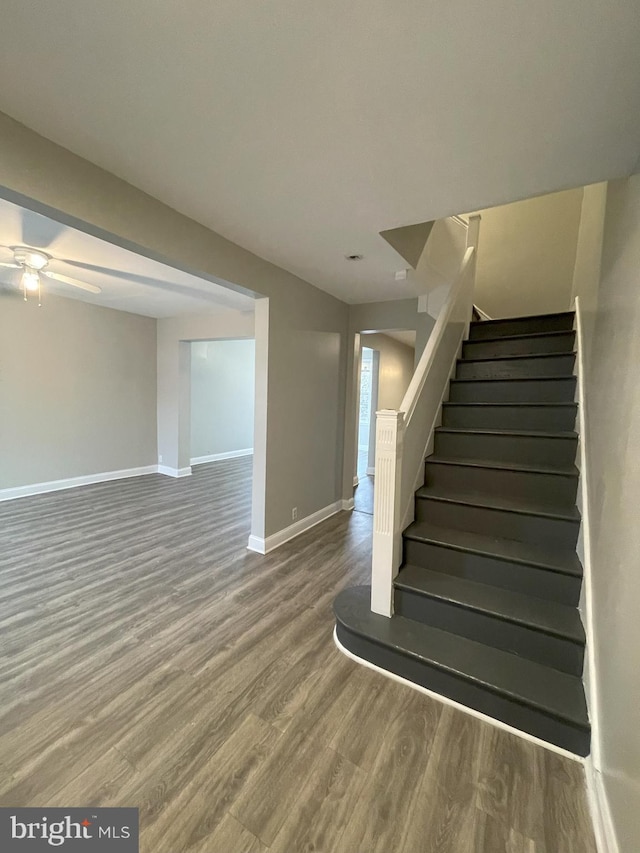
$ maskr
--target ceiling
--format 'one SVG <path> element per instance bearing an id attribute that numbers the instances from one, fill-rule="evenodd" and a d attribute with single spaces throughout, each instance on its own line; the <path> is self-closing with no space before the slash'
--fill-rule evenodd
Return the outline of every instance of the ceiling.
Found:
<path id="1" fill-rule="evenodd" d="M 215 313 L 227 309 L 254 310 L 253 299 L 207 280 L 180 271 L 54 221 L 45 216 L 0 199 L 0 243 L 3 247 L 21 245 L 42 249 L 53 258 L 48 267 L 51 271 L 103 288 L 101 294 L 93 294 L 48 279 L 44 280 L 45 292 L 76 299 L 102 306 L 157 318 L 190 313 Z M 19 288 L 20 272 L 0 268 L 0 285 Z M 11 252 L 0 247 L 0 261 L 12 261 Z"/>
<path id="2" fill-rule="evenodd" d="M 378 232 L 630 173 L 640 156 L 640 17 L 637 0 L 538 0 L 526 3 L 506 0 L 326 0 L 314 3 L 303 0 L 114 0 L 110 2 L 2 0 L 3 45 L 0 54 L 0 109 L 47 137 L 108 170 L 250 250 L 349 302 L 412 296 L 409 282 L 394 282 L 394 273 L 406 265 Z M 345 254 L 363 254 L 363 261 L 346 262 Z"/>

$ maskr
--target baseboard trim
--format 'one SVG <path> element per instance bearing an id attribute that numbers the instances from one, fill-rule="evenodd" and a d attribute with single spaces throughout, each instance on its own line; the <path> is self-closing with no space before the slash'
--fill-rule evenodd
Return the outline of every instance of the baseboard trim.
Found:
<path id="1" fill-rule="evenodd" d="M 157 472 L 161 474 L 175 478 L 180 478 L 192 475 L 192 471 L 190 466 L 178 469 L 169 467 L 162 465 L 157 465 Z"/>
<path id="2" fill-rule="evenodd" d="M 333 636 L 334 642 L 340 652 L 355 662 L 405 686 L 409 687 L 443 704 L 447 705 L 476 718 L 486 723 L 579 763 L 584 764 L 586 759 L 511 726 L 430 690 L 390 671 L 384 669 L 369 661 L 354 654 L 341 643 L 337 636 L 337 630 L 334 626 Z M 611 853 L 618 853 L 618 851 L 611 851 Z"/>
<path id="3" fill-rule="evenodd" d="M 341 502 L 341 509 L 344 511 L 350 511 L 354 509 L 355 503 L 354 499 L 352 498 L 350 499 L 343 499 Z"/>
<path id="4" fill-rule="evenodd" d="M 375 474 L 375 467 L 368 467 L 367 466 L 366 471 L 367 476 L 374 476 Z"/>
<path id="5" fill-rule="evenodd" d="M 604 785 L 602 775 L 596 768 L 590 755 L 585 762 L 585 772 L 588 802 L 592 820 L 598 853 L 619 853 L 619 848 L 609 804 Z"/>
<path id="6" fill-rule="evenodd" d="M 359 480 L 358 476 L 354 476 L 353 481 L 353 486 L 354 488 L 358 486 L 359 482 Z"/>
<path id="7" fill-rule="evenodd" d="M 252 447 L 244 449 L 208 455 L 191 458 L 189 463 L 193 466 L 222 460 L 242 457 L 252 455 L 254 451 Z"/>
<path id="8" fill-rule="evenodd" d="M 9 488 L 0 490 L 0 501 L 5 501 L 88 485 L 115 480 L 130 478 L 157 473 L 158 465 L 140 467 L 93 474 Z"/>
<path id="9" fill-rule="evenodd" d="M 583 589 L 584 597 L 581 608 L 586 638 L 584 676 L 585 690 L 591 727 L 591 752 L 596 770 L 601 767 L 599 711 L 598 699 L 599 693 L 599 680 L 595 650 L 594 631 L 591 533 L 590 514 L 590 477 L 587 454 L 588 431 L 587 422 L 585 385 L 584 343 L 580 301 L 577 296 L 574 303 L 576 334 L 577 368 L 576 397 L 578 408 L 576 428 L 579 436 L 576 465 L 579 470 L 578 493 L 578 506 L 581 517 L 581 522 L 577 548 L 578 555 L 583 565 Z"/>
<path id="10" fill-rule="evenodd" d="M 267 554 L 289 541 L 314 527 L 343 509 L 343 501 L 339 500 L 281 530 L 265 539 L 251 535 L 248 542 L 247 549 L 260 554 Z"/>

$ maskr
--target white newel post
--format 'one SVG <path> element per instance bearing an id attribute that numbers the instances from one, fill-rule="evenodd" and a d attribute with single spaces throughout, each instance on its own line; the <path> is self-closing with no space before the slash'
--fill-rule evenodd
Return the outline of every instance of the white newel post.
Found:
<path id="1" fill-rule="evenodd" d="M 403 434 L 404 430 L 404 414 L 390 409 L 376 412 L 376 440 L 372 572 L 371 611 L 389 617 L 393 614 L 393 582 L 401 563 L 400 504 Z"/>

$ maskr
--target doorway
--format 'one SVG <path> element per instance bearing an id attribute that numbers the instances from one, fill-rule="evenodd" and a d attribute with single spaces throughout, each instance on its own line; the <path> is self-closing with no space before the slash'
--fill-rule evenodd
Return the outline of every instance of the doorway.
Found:
<path id="1" fill-rule="evenodd" d="M 362 347 L 360 363 L 357 452 L 357 475 L 358 483 L 354 496 L 354 509 L 369 514 L 373 514 L 373 476 L 375 472 L 375 440 L 376 430 L 375 415 L 378 405 L 379 361 L 379 352 L 369 347 Z"/>

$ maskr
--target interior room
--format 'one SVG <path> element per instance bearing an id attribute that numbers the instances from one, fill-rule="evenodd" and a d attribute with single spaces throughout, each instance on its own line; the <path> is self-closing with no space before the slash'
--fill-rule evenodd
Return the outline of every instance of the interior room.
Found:
<path id="1" fill-rule="evenodd" d="M 411 3 L 204 2 L 44 3 L 4 0 L 0 60 L 0 851 L 94 844 L 155 853 L 633 853 L 640 851 L 640 576 L 637 570 L 640 408 L 640 19 L 637 0 Z"/>

